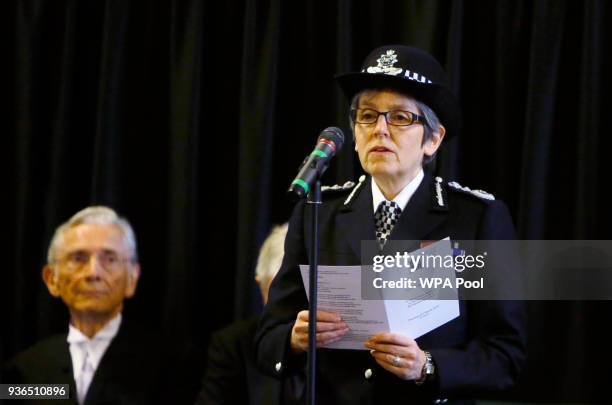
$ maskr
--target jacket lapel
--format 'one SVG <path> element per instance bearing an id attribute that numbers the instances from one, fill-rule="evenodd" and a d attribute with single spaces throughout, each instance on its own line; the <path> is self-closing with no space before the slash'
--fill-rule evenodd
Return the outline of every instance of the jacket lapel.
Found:
<path id="1" fill-rule="evenodd" d="M 72 365 L 71 355 L 69 349 L 69 345 L 67 341 L 67 335 L 62 335 L 61 340 L 58 340 L 58 344 L 54 344 L 53 352 L 49 354 L 55 358 L 52 364 L 57 364 L 57 368 L 51 367 L 48 368 L 49 372 L 53 372 L 54 375 L 50 376 L 49 377 L 52 382 L 58 384 L 68 384 L 70 393 L 69 395 L 71 399 L 69 403 L 77 403 L 76 398 L 76 385 Z"/>
<path id="2" fill-rule="evenodd" d="M 432 193 L 433 181 L 430 175 L 426 174 L 421 183 L 413 195 L 402 213 L 398 222 L 391 232 L 390 237 L 391 240 L 409 240 L 420 241 L 427 238 L 427 236 L 447 218 L 448 212 L 434 209 L 432 207 L 433 194 Z"/>
<path id="3" fill-rule="evenodd" d="M 367 179 L 360 184 L 360 188 L 350 201 L 342 206 L 336 219 L 336 224 L 340 233 L 346 240 L 357 257 L 361 259 L 361 244 L 362 240 L 376 240 L 374 217 L 372 205 L 371 177 L 369 175 Z"/>
<path id="4" fill-rule="evenodd" d="M 391 240 L 420 241 L 425 239 L 442 223 L 447 219 L 448 211 L 434 208 L 432 204 L 433 198 L 433 178 L 426 173 L 425 176 L 403 211 L 398 222 L 392 231 L 389 238 Z M 367 180 L 363 182 L 361 188 L 349 203 L 340 208 L 336 224 L 340 232 L 346 239 L 351 248 L 357 257 L 361 258 L 361 242 L 365 240 L 376 241 L 374 216 L 372 202 L 372 194 L 371 183 L 372 179 L 369 175 Z"/>
<path id="5" fill-rule="evenodd" d="M 126 334 L 125 318 L 121 323 L 117 333 L 110 343 L 99 363 L 86 395 L 85 404 L 110 403 L 117 403 L 123 394 L 117 387 L 116 382 L 118 375 L 125 373 L 125 368 L 130 366 L 130 361 L 121 361 L 123 346 Z M 138 378 L 135 373 L 134 378 Z"/>

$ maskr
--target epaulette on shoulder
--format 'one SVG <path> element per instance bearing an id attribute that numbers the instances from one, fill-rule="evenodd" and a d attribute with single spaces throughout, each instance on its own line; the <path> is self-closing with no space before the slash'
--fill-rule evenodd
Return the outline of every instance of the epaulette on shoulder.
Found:
<path id="1" fill-rule="evenodd" d="M 458 183 L 453 181 L 454 182 L 448 182 L 448 186 L 453 190 L 454 190 L 475 196 L 483 200 L 493 201 L 496 198 L 491 194 L 482 190 L 473 190 L 467 187 L 462 186 Z"/>
<path id="2" fill-rule="evenodd" d="M 366 175 L 362 175 L 357 183 L 350 181 L 345 182 L 343 185 L 325 186 L 321 187 L 322 192 L 329 193 L 339 193 L 347 191 L 351 191 L 347 198 L 345 200 L 343 205 L 348 205 L 354 196 L 357 191 L 362 185 L 366 179 Z"/>

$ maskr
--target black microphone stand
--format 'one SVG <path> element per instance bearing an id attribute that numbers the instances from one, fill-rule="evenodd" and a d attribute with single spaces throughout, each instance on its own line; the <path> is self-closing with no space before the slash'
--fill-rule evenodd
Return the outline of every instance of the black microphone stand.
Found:
<path id="1" fill-rule="evenodd" d="M 309 192 L 307 202 L 311 208 L 311 227 L 310 250 L 309 290 L 309 315 L 307 363 L 307 405 L 315 405 L 316 391 L 316 324 L 317 302 L 318 257 L 318 221 L 319 207 L 321 204 L 321 183 L 318 178 Z"/>
<path id="2" fill-rule="evenodd" d="M 307 393 L 306 397 L 308 405 L 315 405 L 316 397 L 316 336 L 318 257 L 318 223 L 319 207 L 321 203 L 321 184 L 320 179 L 327 168 L 330 160 L 341 148 L 344 141 L 344 136 L 341 130 L 335 127 L 327 127 L 319 136 L 315 150 L 306 157 L 299 170 L 298 175 L 290 185 L 288 192 L 300 198 L 307 196 L 307 203 L 311 208 L 310 268 L 309 275 L 309 314 L 307 364 Z"/>

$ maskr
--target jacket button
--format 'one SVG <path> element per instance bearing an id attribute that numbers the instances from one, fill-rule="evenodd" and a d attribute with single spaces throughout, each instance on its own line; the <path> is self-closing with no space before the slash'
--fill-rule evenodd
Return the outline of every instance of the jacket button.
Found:
<path id="1" fill-rule="evenodd" d="M 371 369 L 366 369 L 364 373 L 364 375 L 366 379 L 370 379 L 372 377 L 373 373 Z"/>
<path id="2" fill-rule="evenodd" d="M 275 368 L 276 372 L 280 373 L 282 369 L 282 364 L 281 362 L 277 362 L 275 366 Z"/>

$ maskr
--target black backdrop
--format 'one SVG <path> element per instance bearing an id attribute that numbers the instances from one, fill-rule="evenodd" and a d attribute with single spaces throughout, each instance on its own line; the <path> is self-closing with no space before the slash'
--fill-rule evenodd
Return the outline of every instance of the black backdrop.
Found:
<path id="1" fill-rule="evenodd" d="M 286 221 L 292 206 L 283 193 L 320 130 L 332 124 L 347 128 L 347 106 L 332 78 L 334 73 L 355 69 L 373 47 L 389 43 L 413 44 L 432 52 L 446 68 L 464 109 L 464 129 L 459 137 L 444 146 L 433 169 L 440 175 L 491 192 L 509 204 L 521 239 L 610 239 L 611 214 L 607 207 L 609 137 L 603 124 L 604 96 L 610 91 L 611 5 L 606 1 L 360 1 L 350 0 L 290 2 L 280 0 L 180 1 L 175 2 L 22 0 L 3 3 L 0 23 L 5 44 L 2 95 L 4 101 L 2 179 L 5 210 L 3 239 L 1 359 L 6 359 L 43 336 L 66 329 L 66 314 L 61 304 L 49 297 L 41 281 L 40 270 L 53 229 L 73 213 L 90 204 L 109 204 L 131 220 L 138 235 L 143 274 L 137 295 L 128 306 L 126 316 L 137 317 L 205 345 L 210 331 L 260 309 L 253 271 L 257 248 L 273 223 Z M 530 363 L 516 398 L 543 401 L 604 401 L 605 386 L 612 378 L 609 321 L 612 308 L 607 302 L 530 303 Z M 349 142 L 326 176 L 328 184 L 356 178 L 360 173 Z"/>

